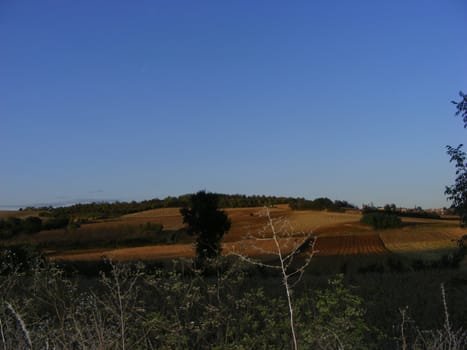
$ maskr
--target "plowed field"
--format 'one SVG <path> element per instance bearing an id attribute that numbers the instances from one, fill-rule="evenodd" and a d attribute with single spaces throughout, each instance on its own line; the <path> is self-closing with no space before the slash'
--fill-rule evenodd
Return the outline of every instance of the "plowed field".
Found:
<path id="1" fill-rule="evenodd" d="M 389 253 L 379 236 L 376 234 L 369 233 L 369 234 L 348 235 L 334 236 L 319 236 L 315 245 L 316 255 L 320 256 L 339 255 L 370 254 L 378 254 Z"/>

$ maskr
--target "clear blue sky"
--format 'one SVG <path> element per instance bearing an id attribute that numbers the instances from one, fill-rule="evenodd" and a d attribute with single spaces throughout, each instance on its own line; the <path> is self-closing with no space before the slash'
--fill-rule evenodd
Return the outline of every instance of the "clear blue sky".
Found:
<path id="1" fill-rule="evenodd" d="M 61 0 L 51 1 L 1 0 L 0 9 L 0 205 L 21 205 L 90 199 L 140 200 L 205 190 L 226 193 L 342 198 L 358 205 L 368 203 L 431 207 L 448 206 L 443 188 L 454 181 L 454 170 L 445 152 L 446 143 L 454 145 L 467 141 L 467 133 L 449 100 L 458 99 L 458 90 L 467 91 L 467 4 L 464 0 L 326 1 L 149 1 Z"/>

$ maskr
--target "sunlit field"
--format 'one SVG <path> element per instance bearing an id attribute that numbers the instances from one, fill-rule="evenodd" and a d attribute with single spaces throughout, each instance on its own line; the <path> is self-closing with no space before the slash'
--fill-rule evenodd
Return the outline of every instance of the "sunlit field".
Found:
<path id="1" fill-rule="evenodd" d="M 281 248 L 286 252 L 310 235 L 316 238 L 313 254 L 317 256 L 380 254 L 393 253 L 426 257 L 431 259 L 456 249 L 456 242 L 463 234 L 464 230 L 458 227 L 458 220 L 443 220 L 404 218 L 402 228 L 376 231 L 359 223 L 361 216 L 359 211 L 336 212 L 320 211 L 293 211 L 286 205 L 279 205 L 268 209 L 272 218 L 275 222 Z M 32 235 L 23 234 L 3 243 L 7 245 L 16 244 L 33 244 L 38 246 L 52 258 L 58 260 L 98 260 L 104 257 L 120 260 L 152 260 L 194 256 L 194 238 L 184 233 L 184 224 L 178 208 L 163 208 L 126 215 L 113 219 L 84 224 L 80 227 L 72 230 L 65 229 L 45 231 Z M 224 236 L 222 244 L 224 256 L 234 253 L 252 256 L 266 256 L 274 253 L 275 247 L 263 206 L 252 208 L 229 208 L 225 209 L 232 222 L 231 230 Z M 24 218 L 37 212 L 8 212 L 4 211 L 0 213 L 3 219 L 13 215 Z M 142 228 L 149 223 L 163 225 L 163 231 L 156 234 Z"/>

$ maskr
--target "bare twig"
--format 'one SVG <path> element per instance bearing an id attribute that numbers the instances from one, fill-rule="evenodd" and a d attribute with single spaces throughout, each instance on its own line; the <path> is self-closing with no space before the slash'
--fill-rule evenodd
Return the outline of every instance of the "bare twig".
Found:
<path id="1" fill-rule="evenodd" d="M 15 311 L 15 310 L 11 304 L 7 302 L 5 302 L 6 306 L 6 308 L 16 320 L 23 336 L 24 341 L 26 342 L 27 346 L 28 349 L 32 349 L 32 342 L 28 331 L 23 320 L 19 314 L 19 313 Z"/>
<path id="2" fill-rule="evenodd" d="M 293 349 L 298 349 L 297 338 L 295 327 L 294 312 L 293 308 L 292 295 L 293 289 L 301 279 L 315 252 L 314 248 L 317 239 L 311 233 L 299 236 L 304 240 L 300 241 L 293 238 L 298 236 L 293 234 L 293 228 L 290 222 L 281 217 L 276 219 L 272 218 L 269 208 L 265 207 L 261 216 L 265 217 L 267 221 L 265 228 L 256 237 L 250 235 L 248 238 L 252 240 L 262 240 L 271 239 L 274 243 L 274 248 L 269 251 L 261 247 L 254 246 L 258 250 L 269 255 L 274 255 L 278 257 L 278 264 L 271 264 L 262 262 L 235 251 L 234 249 L 228 253 L 238 257 L 242 260 L 252 264 L 281 271 L 282 281 L 285 289 L 289 314 L 289 321 L 293 345 Z M 309 251 L 304 263 L 299 266 L 293 266 L 294 260 L 297 256 L 305 252 Z M 267 232 L 271 232 L 272 238 L 268 238 Z M 294 283 L 291 279 L 295 279 Z"/>

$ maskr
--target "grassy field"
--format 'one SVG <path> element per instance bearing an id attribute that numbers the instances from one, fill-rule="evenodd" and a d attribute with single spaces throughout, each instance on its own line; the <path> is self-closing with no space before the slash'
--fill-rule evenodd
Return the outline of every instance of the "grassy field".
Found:
<path id="1" fill-rule="evenodd" d="M 456 241 L 462 236 L 466 234 L 466 230 L 459 227 L 457 220 L 440 220 L 403 218 L 404 226 L 398 229 L 381 231 L 379 234 L 385 245 L 390 251 L 412 257 L 416 257 L 430 259 L 435 259 L 442 255 L 457 249 Z"/>

